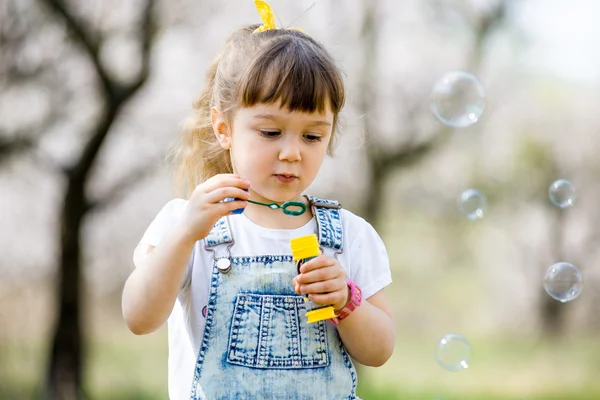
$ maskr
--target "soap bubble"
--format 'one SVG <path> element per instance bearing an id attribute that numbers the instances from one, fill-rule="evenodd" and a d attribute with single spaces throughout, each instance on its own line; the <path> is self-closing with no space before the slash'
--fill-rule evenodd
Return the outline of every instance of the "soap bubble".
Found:
<path id="1" fill-rule="evenodd" d="M 438 120 L 445 125 L 457 128 L 462 128 L 470 126 L 478 122 L 485 109 L 485 90 L 479 80 L 470 73 L 463 71 L 452 71 L 447 73 L 435 83 L 431 95 L 431 107 L 432 111 Z"/>
<path id="2" fill-rule="evenodd" d="M 563 179 L 558 179 L 551 184 L 549 188 L 549 196 L 552 203 L 557 206 L 561 208 L 565 208 L 573 206 L 576 200 L 576 190 L 573 184 L 569 180 Z"/>
<path id="3" fill-rule="evenodd" d="M 468 368 L 472 349 L 468 340 L 462 335 L 450 333 L 452 334 L 447 334 L 439 341 L 435 357 L 438 364 L 448 371 L 456 372 Z"/>
<path id="4" fill-rule="evenodd" d="M 459 205 L 461 213 L 465 215 L 468 219 L 473 220 L 479 219 L 483 218 L 486 207 L 487 201 L 485 197 L 479 190 L 473 189 L 466 189 L 460 196 L 459 201 Z"/>
<path id="5" fill-rule="evenodd" d="M 566 262 L 559 262 L 549 267 L 544 277 L 544 288 L 551 297 L 561 302 L 567 302 L 573 300 L 579 296 L 582 290 L 583 279 L 581 274 L 575 266 Z"/>

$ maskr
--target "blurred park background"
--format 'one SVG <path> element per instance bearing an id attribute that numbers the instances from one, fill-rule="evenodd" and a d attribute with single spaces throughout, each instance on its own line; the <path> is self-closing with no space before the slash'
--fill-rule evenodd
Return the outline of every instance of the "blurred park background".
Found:
<path id="1" fill-rule="evenodd" d="M 345 71 L 348 93 L 340 145 L 311 189 L 313 195 L 338 199 L 346 208 L 365 217 L 381 233 L 390 254 L 394 283 L 387 289 L 396 317 L 398 342 L 392 359 L 382 368 L 361 368 L 359 392 L 365 399 L 453 400 L 466 399 L 600 399 L 600 206 L 600 143 L 597 139 L 600 129 L 600 3 L 594 0 L 271 0 L 280 25 L 300 27 L 325 44 Z M 0 399 L 166 399 L 166 329 L 138 338 L 128 331 L 121 319 L 120 299 L 123 283 L 133 268 L 132 252 L 149 222 L 173 195 L 166 155 L 202 86 L 206 68 L 227 36 L 238 27 L 260 21 L 252 0 L 104 0 L 0 0 L 0 303 Z M 431 88 L 445 72 L 461 69 L 475 74 L 487 90 L 487 107 L 480 121 L 467 129 L 450 129 L 434 118 L 429 107 Z M 583 294 L 570 303 L 559 303 L 548 296 L 541 285 L 546 269 L 560 260 L 576 264 L 584 277 Z M 474 347 L 469 369 L 458 372 L 445 371 L 434 361 L 435 346 L 445 333 L 461 333 Z M 457 197 L 470 186 L 485 193 L 489 204 L 484 219 L 469 221 L 458 210 Z M 579 194 L 574 208 L 558 209 L 548 201 L 548 186 L 559 177 L 571 180 Z"/>

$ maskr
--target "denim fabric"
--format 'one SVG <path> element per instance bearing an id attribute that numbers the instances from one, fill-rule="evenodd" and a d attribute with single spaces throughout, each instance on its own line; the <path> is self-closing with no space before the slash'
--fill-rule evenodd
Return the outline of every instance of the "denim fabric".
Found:
<path id="1" fill-rule="evenodd" d="M 231 258 L 232 270 L 224 275 L 213 265 L 205 326 L 196 364 L 190 399 L 276 399 L 280 400 L 317 399 L 356 399 L 357 376 L 353 365 L 334 326 L 324 321 L 308 324 L 305 315 L 307 308 L 304 297 L 294 292 L 291 282 L 297 271 L 291 254 Z M 226 223 L 216 223 L 209 242 L 216 246 L 231 242 L 233 238 Z M 336 210 L 338 227 L 328 226 L 328 232 L 341 232 L 341 224 L 338 210 L 324 209 L 328 213 Z M 334 216 L 323 221 L 336 220 Z"/>
<path id="2" fill-rule="evenodd" d="M 340 214 L 338 209 L 319 207 L 313 207 L 313 213 L 317 221 L 319 242 L 321 246 L 328 247 L 338 251 L 343 248 L 343 235 Z M 309 195 L 305 195 L 309 200 L 315 202 L 335 205 L 339 205 L 337 201 L 320 199 Z"/>
<path id="3" fill-rule="evenodd" d="M 210 247 L 225 243 L 228 243 L 232 241 L 232 237 L 229 226 L 227 218 L 220 218 L 215 224 L 212 229 L 204 240 L 207 246 Z"/>
<path id="4" fill-rule="evenodd" d="M 248 294 L 240 293 L 236 299 L 229 339 L 227 361 L 231 363 L 249 367 L 272 369 L 290 369 L 323 367 L 329 365 L 326 330 L 325 322 L 321 321 L 314 327 L 302 323 L 302 318 L 306 311 L 304 298 L 296 295 L 280 295 Z"/>

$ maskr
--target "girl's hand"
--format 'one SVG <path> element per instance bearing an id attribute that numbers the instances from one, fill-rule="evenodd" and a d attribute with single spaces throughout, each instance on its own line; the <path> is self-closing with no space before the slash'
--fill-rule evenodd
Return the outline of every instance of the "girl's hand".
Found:
<path id="1" fill-rule="evenodd" d="M 250 195 L 246 190 L 250 187 L 250 183 L 236 174 L 219 174 L 209 179 L 195 188 L 183 213 L 180 224 L 190 239 L 195 241 L 200 240 L 206 237 L 218 219 L 226 215 L 230 214 L 232 210 L 246 207 Z M 242 199 L 226 202 L 222 202 L 226 198 L 233 198 Z"/>
<path id="2" fill-rule="evenodd" d="M 328 257 L 323 254 L 303 264 L 300 269 L 300 274 L 295 277 L 292 282 L 295 289 L 296 293 L 307 294 L 310 300 L 319 305 L 333 305 L 336 311 L 341 310 L 347 303 L 349 299 L 349 289 L 346 280 L 345 272 L 336 259 Z"/>

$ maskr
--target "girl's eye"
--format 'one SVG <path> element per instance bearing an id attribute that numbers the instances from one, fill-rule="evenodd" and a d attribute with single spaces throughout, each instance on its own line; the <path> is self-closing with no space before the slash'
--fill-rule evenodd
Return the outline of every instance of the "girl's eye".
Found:
<path id="1" fill-rule="evenodd" d="M 280 135 L 281 133 L 282 132 L 274 131 L 267 131 L 261 130 L 260 133 L 263 136 L 269 138 L 274 138 Z"/>
<path id="2" fill-rule="evenodd" d="M 304 136 L 307 141 L 312 142 L 319 142 L 322 140 L 321 136 L 317 135 L 311 135 L 309 134 Z"/>

